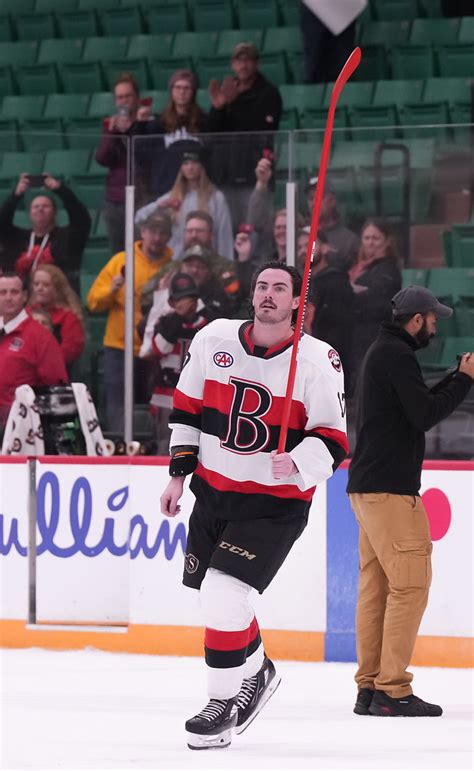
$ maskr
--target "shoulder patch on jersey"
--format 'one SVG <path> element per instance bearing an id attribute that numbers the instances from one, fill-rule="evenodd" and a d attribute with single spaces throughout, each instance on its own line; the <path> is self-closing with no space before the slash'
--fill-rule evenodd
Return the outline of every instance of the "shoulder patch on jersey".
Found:
<path id="1" fill-rule="evenodd" d="M 214 354 L 213 359 L 214 363 L 218 366 L 222 368 L 226 368 L 231 366 L 234 362 L 234 357 L 229 353 L 225 351 L 219 351 Z"/>
<path id="2" fill-rule="evenodd" d="M 340 357 L 338 353 L 335 349 L 331 348 L 328 352 L 328 357 L 332 366 L 337 372 L 341 372 L 341 362 Z"/>

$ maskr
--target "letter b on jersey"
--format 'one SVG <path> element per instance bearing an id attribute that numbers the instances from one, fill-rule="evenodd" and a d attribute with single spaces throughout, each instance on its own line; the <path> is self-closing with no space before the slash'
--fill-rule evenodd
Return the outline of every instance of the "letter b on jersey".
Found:
<path id="1" fill-rule="evenodd" d="M 232 451 L 246 454 L 255 453 L 263 449 L 269 441 L 269 430 L 262 418 L 270 409 L 272 401 L 272 396 L 269 390 L 260 384 L 242 380 L 232 377 L 228 380 L 234 389 L 234 396 L 230 411 L 227 438 L 221 443 L 222 447 Z"/>

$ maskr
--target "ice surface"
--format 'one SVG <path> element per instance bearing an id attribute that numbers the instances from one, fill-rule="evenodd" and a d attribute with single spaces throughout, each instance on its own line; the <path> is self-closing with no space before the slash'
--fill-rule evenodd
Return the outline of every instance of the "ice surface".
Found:
<path id="1" fill-rule="evenodd" d="M 352 712 L 355 693 L 353 678 L 355 664 L 276 662 L 283 683 L 258 717 L 227 749 L 193 752 L 186 748 L 183 721 L 200 710 L 207 701 L 202 662 L 198 659 L 107 653 L 94 650 L 59 652 L 29 649 L 25 650 L 0 650 L 1 698 L 0 768 L 5 769 L 188 769 L 318 769 L 471 769 L 473 756 L 472 674 L 470 670 L 415 668 L 415 692 L 427 700 L 441 703 L 446 713 L 440 718 L 398 719 L 355 716 Z"/>

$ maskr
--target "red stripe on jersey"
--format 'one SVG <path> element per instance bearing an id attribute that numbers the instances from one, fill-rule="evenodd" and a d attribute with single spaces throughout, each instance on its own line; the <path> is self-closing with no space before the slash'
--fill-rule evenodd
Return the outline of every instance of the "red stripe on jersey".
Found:
<path id="1" fill-rule="evenodd" d="M 258 623 L 255 616 L 254 617 L 249 628 L 249 641 L 251 641 L 255 639 L 259 632 L 259 628 Z"/>
<path id="2" fill-rule="evenodd" d="M 243 630 L 235 631 L 221 631 L 205 627 L 205 647 L 209 649 L 223 651 L 229 651 L 240 650 L 247 647 L 249 640 L 249 627 Z"/>
<path id="3" fill-rule="evenodd" d="M 213 409 L 227 416 L 230 414 L 235 393 L 234 387 L 230 384 L 223 383 L 213 380 L 207 380 L 205 384 L 203 401 L 206 408 Z M 280 425 L 285 398 L 272 395 L 272 402 L 268 412 L 259 417 L 268 426 Z M 307 420 L 304 405 L 301 401 L 292 400 L 289 422 L 289 429 L 304 430 Z M 241 415 L 246 412 L 251 414 L 258 408 L 260 400 L 256 391 L 250 390 L 252 384 L 249 380 L 249 389 L 246 394 L 243 402 Z"/>
<path id="4" fill-rule="evenodd" d="M 241 482 L 231 479 L 211 470 L 207 469 L 199 462 L 194 473 L 199 476 L 208 484 L 215 489 L 222 492 L 230 492 L 241 493 L 250 495 L 257 494 L 265 494 L 280 498 L 297 499 L 297 500 L 310 501 L 316 488 L 315 486 L 304 491 L 302 491 L 295 485 L 284 484 L 275 486 L 260 484 L 250 480 Z"/>
<path id="5" fill-rule="evenodd" d="M 344 432 L 337 429 L 326 427 L 318 427 L 307 432 L 308 436 L 314 435 L 318 435 L 323 436 L 334 441 L 342 447 L 347 454 L 349 451 L 349 446 L 347 436 Z"/>
<path id="6" fill-rule="evenodd" d="M 179 410 L 193 414 L 201 414 L 202 410 L 202 400 L 188 396 L 188 395 L 176 388 L 174 391 L 173 408 Z"/>

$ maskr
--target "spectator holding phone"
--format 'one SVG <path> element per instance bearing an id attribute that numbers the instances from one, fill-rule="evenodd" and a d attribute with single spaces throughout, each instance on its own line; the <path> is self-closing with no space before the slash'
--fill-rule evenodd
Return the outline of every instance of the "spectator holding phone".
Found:
<path id="1" fill-rule="evenodd" d="M 103 206 L 102 210 L 105 220 L 110 248 L 114 254 L 124 249 L 125 237 L 125 187 L 127 183 L 127 175 L 129 144 L 137 120 L 146 121 L 150 109 L 149 105 L 140 105 L 139 85 L 131 73 L 120 74 L 114 85 L 115 114 L 104 119 L 101 139 L 95 154 L 96 162 L 108 168 Z M 137 187 L 137 198 L 143 197 L 146 184 L 144 170 L 140 168 L 134 182 Z"/>
<path id="2" fill-rule="evenodd" d="M 25 172 L 21 174 L 14 191 L 3 203 L 0 209 L 0 267 L 5 271 L 15 270 L 20 275 L 28 277 L 32 270 L 43 264 L 54 264 L 61 268 L 75 287 L 79 287 L 79 273 L 83 251 L 90 232 L 91 220 L 87 209 L 68 187 L 47 173 L 38 177 L 32 176 Z M 45 189 L 45 193 L 35 196 L 30 203 L 29 214 L 31 229 L 18 227 L 14 223 L 14 216 L 26 193 L 33 187 L 41 184 Z M 56 221 L 57 205 L 52 193 L 61 200 L 69 217 L 69 224 L 65 226 L 58 226 Z"/>
<path id="3" fill-rule="evenodd" d="M 197 142 L 194 147 L 183 152 L 181 165 L 172 189 L 156 200 L 138 210 L 134 220 L 138 224 L 158 208 L 167 209 L 172 219 L 173 225 L 172 234 L 169 244 L 176 258 L 183 246 L 186 217 L 188 213 L 197 210 L 208 212 L 212 216 L 213 226 L 213 237 L 212 246 L 217 253 L 229 259 L 233 258 L 233 238 L 231 220 L 229 209 L 223 193 L 214 186 L 207 175 L 203 157 L 203 149 Z"/>

